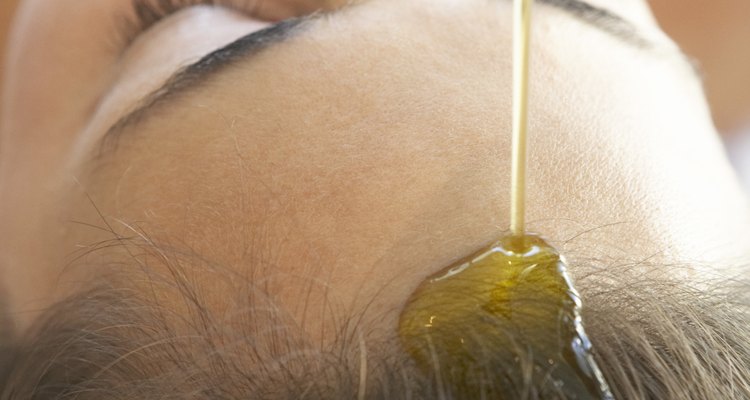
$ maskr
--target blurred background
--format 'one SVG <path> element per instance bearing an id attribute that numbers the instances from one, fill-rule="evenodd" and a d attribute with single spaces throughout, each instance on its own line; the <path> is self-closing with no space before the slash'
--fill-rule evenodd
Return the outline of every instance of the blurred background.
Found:
<path id="1" fill-rule="evenodd" d="M 649 0 L 657 19 L 665 31 L 672 36 L 689 56 L 695 59 L 703 74 L 707 95 L 717 127 L 724 137 L 730 157 L 746 185 L 750 190 L 750 0 Z M 19 0 L 0 0 L 0 65 L 2 65 L 9 26 L 12 14 Z"/>

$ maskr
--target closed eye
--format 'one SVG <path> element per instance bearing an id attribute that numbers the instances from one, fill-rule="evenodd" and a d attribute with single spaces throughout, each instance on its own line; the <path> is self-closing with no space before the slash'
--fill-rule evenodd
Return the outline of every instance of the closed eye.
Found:
<path id="1" fill-rule="evenodd" d="M 248 0 L 132 0 L 131 14 L 121 18 L 120 26 L 120 36 L 123 42 L 123 48 L 127 48 L 133 41 L 156 25 L 181 11 L 194 7 L 216 7 L 238 12 L 258 20 L 257 11 L 258 1 Z"/>

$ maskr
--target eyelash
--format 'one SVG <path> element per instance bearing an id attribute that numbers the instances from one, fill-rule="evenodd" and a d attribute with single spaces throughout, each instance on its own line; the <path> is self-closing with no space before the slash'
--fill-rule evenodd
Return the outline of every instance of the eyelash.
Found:
<path id="1" fill-rule="evenodd" d="M 126 47 L 132 43 L 138 36 L 142 34 L 161 21 L 178 12 L 196 6 L 206 6 L 219 7 L 240 12 L 249 16 L 254 17 L 254 13 L 255 7 L 252 5 L 257 5 L 258 0 L 147 0 L 132 0 L 132 17 L 126 18 L 122 26 L 121 34 Z"/>

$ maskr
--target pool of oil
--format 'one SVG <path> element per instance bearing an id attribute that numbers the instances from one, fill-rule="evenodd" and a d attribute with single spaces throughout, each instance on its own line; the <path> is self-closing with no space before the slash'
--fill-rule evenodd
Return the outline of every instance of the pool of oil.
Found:
<path id="1" fill-rule="evenodd" d="M 557 251 L 537 235 L 506 237 L 428 278 L 412 295 L 400 317 L 399 334 L 406 351 L 413 357 L 419 367 L 455 398 L 480 399 L 484 398 L 501 399 L 533 398 L 548 399 L 613 399 L 610 390 L 593 357 L 591 344 L 583 328 L 580 298 L 571 281 L 564 260 Z"/>

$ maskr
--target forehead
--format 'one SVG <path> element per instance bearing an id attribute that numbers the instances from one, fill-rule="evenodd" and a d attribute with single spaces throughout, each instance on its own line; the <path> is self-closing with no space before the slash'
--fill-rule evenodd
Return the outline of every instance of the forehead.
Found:
<path id="1" fill-rule="evenodd" d="M 423 276 L 495 237 L 505 226 L 510 128 L 510 2 L 379 0 L 317 20 L 293 38 L 226 69 L 167 102 L 154 105 L 150 116 L 120 133 L 115 151 L 96 157 L 104 129 L 92 129 L 76 141 L 79 151 L 67 157 L 64 175 L 77 178 L 69 193 L 54 199 L 59 214 L 39 232 L 59 232 L 58 220 L 100 222 L 102 215 L 118 219 L 124 235 L 135 223 L 164 240 L 180 242 L 211 261 L 243 270 L 260 257 L 283 276 L 318 276 L 335 290 L 342 304 L 368 300 L 386 284 L 394 289 L 380 298 L 385 309 L 394 309 Z M 651 157 L 643 149 L 660 148 L 673 139 L 672 132 L 704 129 L 704 121 L 667 119 L 675 112 L 701 116 L 699 92 L 672 59 L 662 60 L 624 44 L 549 7 L 537 7 L 533 54 L 531 187 L 530 220 L 542 220 L 535 228 L 562 237 L 573 236 L 581 226 L 560 221 L 642 221 L 654 215 L 664 199 L 653 195 L 660 183 L 648 172 L 661 170 L 676 159 Z M 633 257 L 657 251 L 659 231 L 624 231 L 616 240 L 618 246 L 640 249 Z M 60 240 L 69 248 L 98 240 L 95 234 L 74 229 Z M 68 111 L 45 122 L 54 127 Z M 289 284 L 285 289 L 293 294 L 298 287 Z M 51 95 L 67 98 L 69 91 Z"/>
<path id="2" fill-rule="evenodd" d="M 151 116 L 120 134 L 116 150 L 98 159 L 84 184 L 95 203 L 110 205 L 122 219 L 146 221 L 150 228 L 189 243 L 199 255 L 241 268 L 249 242 L 274 247 L 274 263 L 286 274 L 310 274 L 310 265 L 331 267 L 319 271 L 342 298 L 372 298 L 356 292 L 361 286 L 346 284 L 377 274 L 378 289 L 404 271 L 429 271 L 491 239 L 505 220 L 510 103 L 510 25 L 499 22 L 497 15 L 510 15 L 507 3 L 446 3 L 445 7 L 406 7 L 401 2 L 373 2 L 315 22 L 298 35 L 208 79 L 196 89 L 155 107 Z M 546 32 L 536 40 L 535 127 L 549 149 L 557 145 L 586 157 L 586 163 L 600 167 L 620 162 L 593 146 L 617 115 L 634 107 L 627 98 L 581 97 L 609 79 L 614 68 L 649 63 L 650 59 L 598 32 L 578 25 L 567 17 L 540 10 L 541 21 L 554 19 L 557 29 L 587 29 L 588 40 L 608 52 L 586 62 L 586 68 L 597 73 L 581 78 L 577 47 Z M 535 199 L 537 210 L 544 202 L 556 202 L 558 216 L 576 212 L 577 202 L 563 191 L 591 190 L 590 181 L 569 180 L 580 188 L 553 186 L 544 198 Z M 560 151 L 536 153 L 533 163 L 580 172 L 579 159 Z M 618 179 L 598 184 L 594 191 L 606 193 L 616 190 Z M 538 186 L 550 183 L 539 168 L 531 183 Z M 394 282 L 397 291 L 408 292 L 412 280 Z M 599 116 L 596 110 L 620 109 Z M 388 296 L 384 301 L 396 301 L 404 296 Z M 627 83 L 610 82 L 627 89 Z"/>
<path id="3" fill-rule="evenodd" d="M 356 242 L 378 232 L 390 238 L 400 237 L 424 213 L 469 210 L 497 210 L 487 222 L 473 221 L 476 226 L 503 226 L 500 220 L 510 127 L 510 27 L 497 16 L 509 17 L 509 2 L 446 2 L 430 6 L 392 1 L 374 1 L 316 21 L 298 35 L 220 73 L 173 101 L 154 106 L 153 115 L 119 135 L 117 151 L 96 160 L 92 174 L 92 192 L 106 203 L 119 201 L 119 212 L 133 212 L 132 219 L 149 210 L 164 217 L 154 224 L 172 225 L 188 208 L 199 223 L 210 226 L 212 218 L 248 226 L 267 223 L 284 232 L 300 218 L 308 222 L 295 228 L 301 242 L 311 237 L 328 243 L 321 248 L 338 248 L 342 238 Z M 622 130 L 621 123 L 637 113 L 644 120 L 640 90 L 633 87 L 632 81 L 663 78 L 629 72 L 654 63 L 652 58 L 548 8 L 538 8 L 539 32 L 534 49 L 533 109 L 539 149 L 561 148 L 583 155 L 591 165 L 614 165 L 622 161 L 596 147 L 603 139 L 619 149 L 643 144 L 634 136 L 605 133 Z M 567 165 L 572 170 L 579 168 L 565 151 L 537 152 L 532 162 L 542 165 Z M 201 238 L 205 252 L 223 253 L 231 243 L 216 236 Z M 459 228 L 468 222 L 435 219 L 430 230 L 447 231 L 440 224 Z M 561 210 L 571 211 L 561 199 L 568 188 L 551 191 L 546 199 L 558 202 Z M 598 89 L 605 85 L 621 95 L 613 99 Z M 380 243 L 381 252 L 397 243 L 391 239 Z M 594 190 L 604 193 L 616 189 L 605 184 Z M 541 174 L 532 178 L 542 185 L 550 182 Z M 360 251 L 367 241 L 347 245 Z M 292 215 L 273 214 L 269 209 L 284 210 Z M 664 96 L 664 84 L 651 90 Z M 565 38 L 579 33 L 575 42 Z M 573 32 L 560 38 L 559 31 Z"/>

